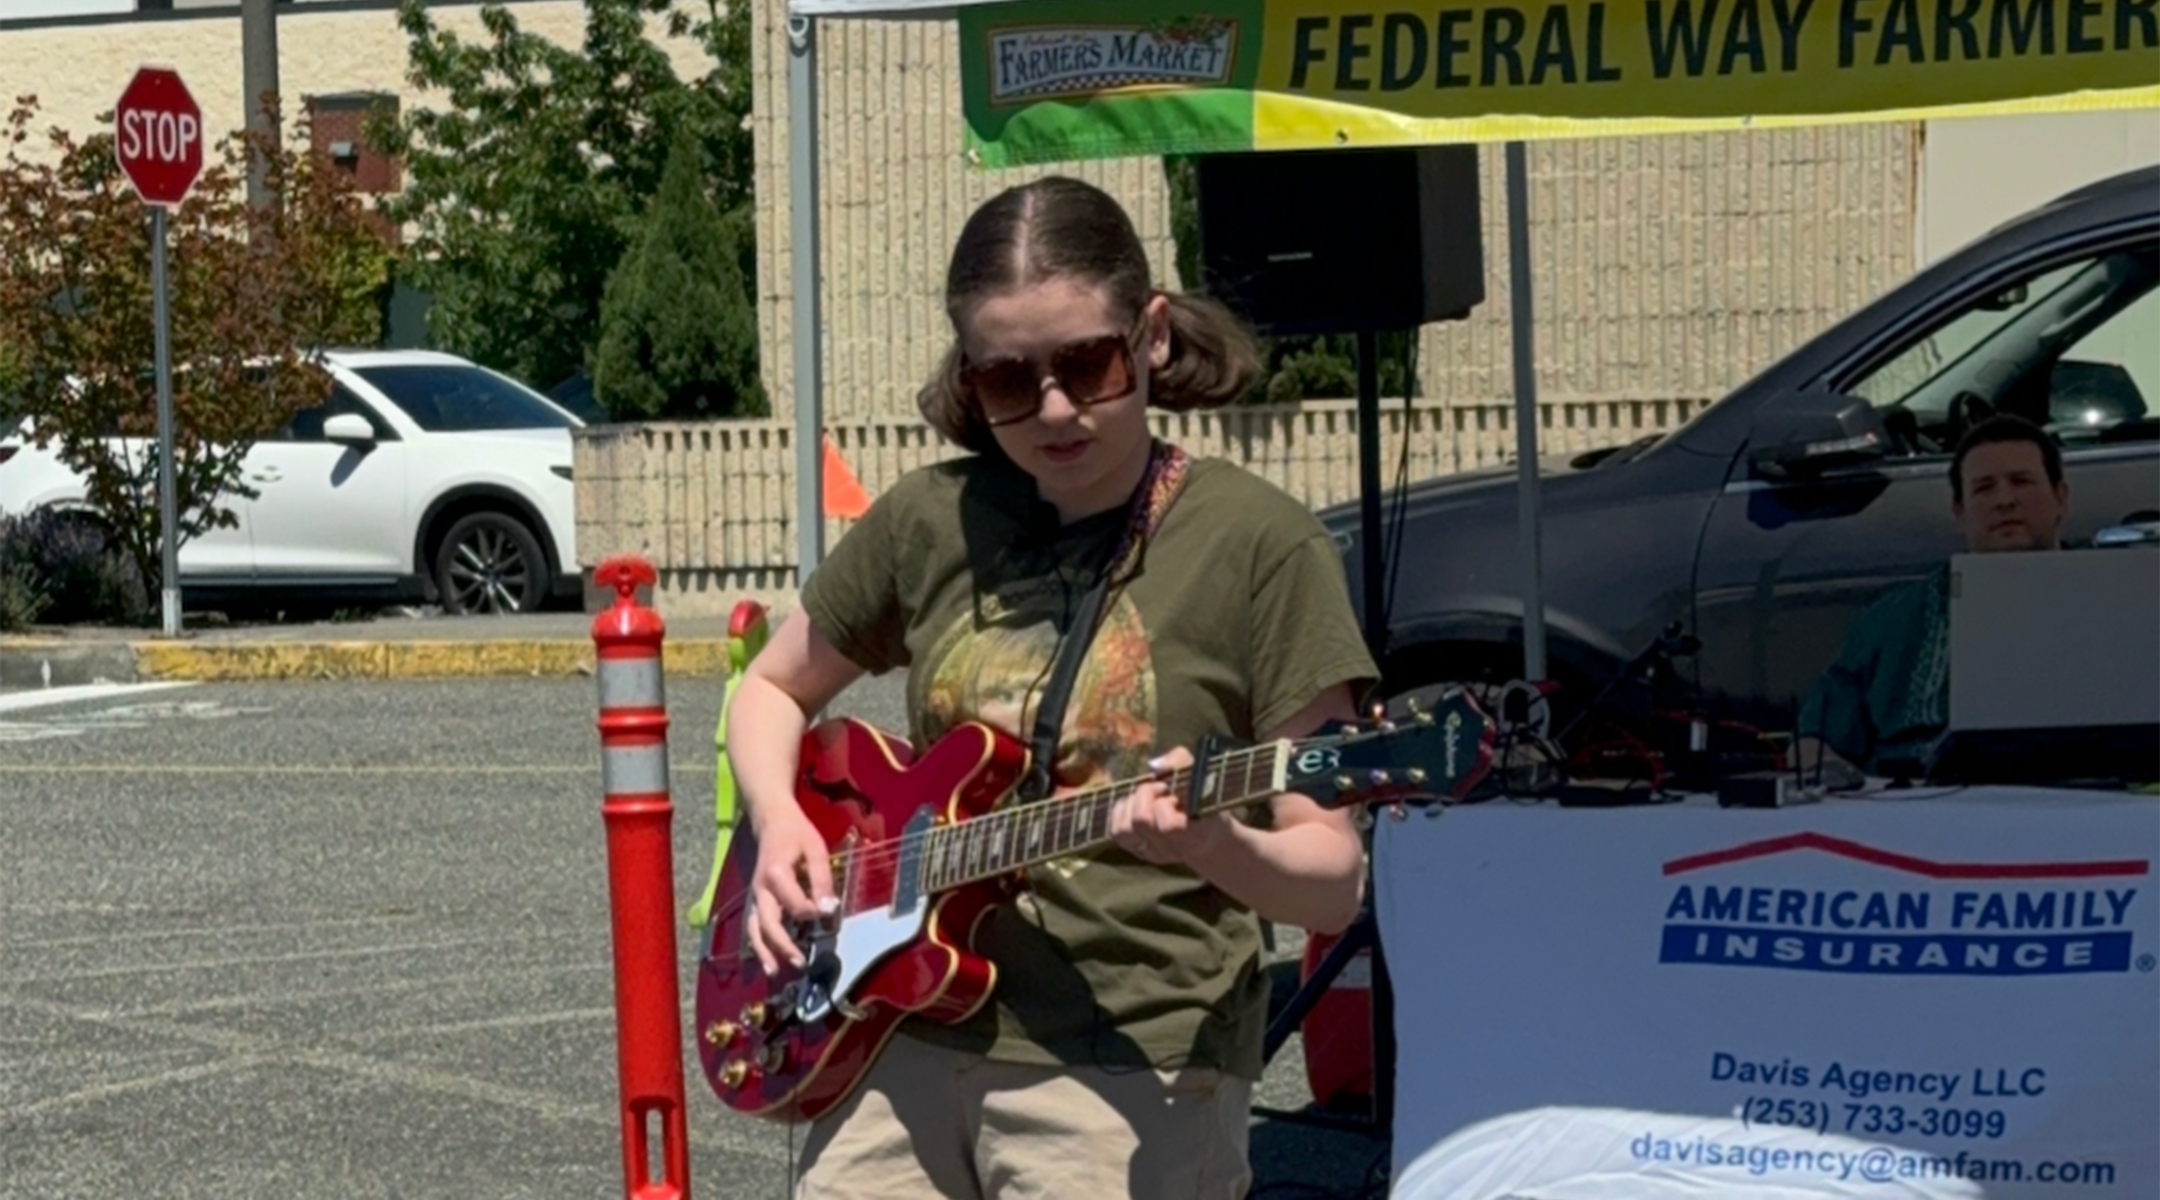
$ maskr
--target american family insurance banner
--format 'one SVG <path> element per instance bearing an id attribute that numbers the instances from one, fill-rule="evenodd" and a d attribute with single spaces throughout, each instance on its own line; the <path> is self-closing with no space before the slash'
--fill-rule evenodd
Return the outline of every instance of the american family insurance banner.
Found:
<path id="1" fill-rule="evenodd" d="M 1108 156 L 1518 139 L 2137 106 L 2160 103 L 2160 0 L 1549 0 L 1543 3 L 1448 0 L 1401 5 L 1369 0 L 1215 0 L 1190 7 L 1151 0 L 1031 0 L 959 7 L 968 143 L 977 162 L 994 166 Z"/>
<path id="2" fill-rule="evenodd" d="M 1383 944 L 1395 983 L 1398 1043 L 1395 1200 L 1677 1200 L 1684 1197 L 2048 1200 L 2149 1200 L 2160 1193 L 2160 879 L 2160 800 L 1976 789 L 1933 799 L 1852 800 L 1777 811 L 1721 810 L 1712 805 L 1594 811 L 1488 805 L 1378 829 L 1374 862 Z"/>

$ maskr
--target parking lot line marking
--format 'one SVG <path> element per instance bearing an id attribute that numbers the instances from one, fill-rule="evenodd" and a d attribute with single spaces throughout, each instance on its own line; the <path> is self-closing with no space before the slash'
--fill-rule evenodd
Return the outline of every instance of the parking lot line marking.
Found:
<path id="1" fill-rule="evenodd" d="M 546 1013 L 522 1014 L 421 1026 L 403 1027 L 360 1039 L 369 1046 L 380 1046 L 388 1042 L 406 1040 L 416 1036 L 451 1034 L 496 1029 L 511 1029 L 558 1023 L 610 1019 L 616 1014 L 613 1008 L 602 1007 L 565 1010 Z"/>
<path id="2" fill-rule="evenodd" d="M 485 981 L 491 982 L 530 977 L 556 978 L 586 972 L 605 972 L 613 969 L 608 963 L 576 963 L 515 969 L 460 970 L 456 975 L 301 991 L 254 992 L 113 1010 L 82 1010 L 82 1015 L 89 1018 L 140 1019 L 182 1017 L 234 1009 L 258 1008 L 324 999 L 348 999 L 359 996 L 386 996 L 419 991 L 433 992 L 457 985 Z"/>
<path id="3" fill-rule="evenodd" d="M 578 1123 L 615 1122 L 615 1115 L 599 1108 L 569 1103 L 563 1099 L 423 1066 L 376 1059 L 350 1051 L 293 1045 L 256 1034 L 169 1022 L 146 1022 L 90 1016 L 60 1004 L 16 996 L 0 996 L 1 1003 L 131 1033 L 155 1033 L 164 1043 L 179 1040 L 233 1052 L 233 1056 L 215 1065 L 227 1071 L 236 1066 L 307 1066 L 350 1074 L 379 1083 L 465 1097 L 493 1105 L 520 1109 L 553 1121 Z M 103 1098 L 98 1093 L 115 1089 L 139 1090 L 175 1080 L 164 1078 L 179 1072 L 170 1072 L 30 1102 L 39 1109 Z M 206 1067 L 182 1069 L 211 1074 Z M 15 1110 L 0 1108 L 0 1115 L 12 1115 Z"/>
<path id="4" fill-rule="evenodd" d="M 10 712 L 80 702 L 91 702 L 197 685 L 191 681 L 127 684 L 98 684 L 76 685 L 15 692 L 0 692 L 0 712 Z"/>
<path id="5" fill-rule="evenodd" d="M 254 933 L 302 931 L 370 925 L 409 923 L 428 919 L 424 914 L 414 914 L 350 918 L 327 918 L 312 921 L 170 928 L 158 928 L 147 925 L 138 917 L 129 925 L 128 936 L 139 938 L 153 938 L 161 941 L 194 937 L 226 937 Z M 45 939 L 10 940 L 0 944 L 17 949 L 48 949 L 66 946 L 91 944 L 108 945 L 113 941 L 113 933 L 102 933 Z M 37 913 L 41 911 L 37 905 L 0 905 L 0 911 Z"/>
<path id="6" fill-rule="evenodd" d="M 76 1105 L 102 1102 L 124 1095 L 241 1071 L 274 1061 L 267 1056 L 256 1054 L 239 1054 L 213 1062 L 174 1069 L 40 1099 L 16 1106 L 0 1108 L 0 1118 L 21 1119 Z"/>
<path id="7" fill-rule="evenodd" d="M 22 1109 L 0 1108 L 0 1117 L 11 1117 L 34 1106 L 37 1112 L 184 1080 L 176 1077 L 188 1069 L 202 1076 L 274 1065 L 305 1066 L 352 1075 L 378 1084 L 477 1100 L 483 1104 L 521 1110 L 545 1120 L 574 1125 L 615 1125 L 620 1118 L 614 1111 L 564 1098 L 418 1065 L 372 1058 L 355 1052 L 296 1046 L 253 1032 L 229 1031 L 163 1020 L 147 1021 L 93 1015 L 61 1003 L 0 992 L 0 1004 L 131 1033 L 154 1034 L 162 1041 L 182 1040 L 231 1052 L 220 1062 L 31 1101 Z M 720 1128 L 693 1129 L 689 1141 L 693 1152 L 717 1155 L 742 1155 L 746 1149 L 726 1138 Z"/>
<path id="8" fill-rule="evenodd" d="M 17 974 L 9 977 L 9 983 L 75 982 L 81 980 L 267 964 L 358 958 L 420 951 L 451 950 L 478 945 L 500 946 L 502 939 L 499 934 L 484 937 L 456 938 L 439 941 L 329 949 L 270 955 L 244 955 L 166 962 L 136 963 L 126 966 L 43 974 Z M 520 939 L 533 940 L 551 936 L 547 930 L 520 931 Z M 586 931 L 578 929 L 561 929 L 552 932 L 557 937 L 585 937 Z"/>

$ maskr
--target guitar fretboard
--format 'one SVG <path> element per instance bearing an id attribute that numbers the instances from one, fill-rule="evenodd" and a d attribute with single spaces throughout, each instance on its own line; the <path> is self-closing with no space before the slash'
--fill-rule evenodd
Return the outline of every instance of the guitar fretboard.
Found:
<path id="1" fill-rule="evenodd" d="M 930 831 L 925 840 L 924 888 L 934 893 L 1000 876 L 1020 869 L 1099 847 L 1109 842 L 1112 808 L 1146 781 L 1127 781 L 989 813 Z M 1288 742 L 1278 742 L 1220 755 L 1211 761 L 1199 811 L 1206 814 L 1268 798 L 1279 790 Z M 1175 771 L 1164 780 L 1173 793 L 1182 795 L 1192 782 L 1191 768 Z"/>

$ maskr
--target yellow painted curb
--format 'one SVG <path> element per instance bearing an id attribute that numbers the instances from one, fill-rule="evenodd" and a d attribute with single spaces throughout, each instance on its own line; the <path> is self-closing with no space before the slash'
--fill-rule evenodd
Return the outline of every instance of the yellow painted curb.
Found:
<path id="1" fill-rule="evenodd" d="M 192 643 L 161 641 L 132 643 L 138 677 L 142 679 L 209 681 L 368 678 L 399 679 L 411 678 L 590 675 L 594 664 L 594 646 L 586 639 L 511 641 L 432 641 L 285 643 Z M 725 639 L 686 639 L 664 643 L 664 669 L 669 675 L 725 677 L 729 667 Z"/>

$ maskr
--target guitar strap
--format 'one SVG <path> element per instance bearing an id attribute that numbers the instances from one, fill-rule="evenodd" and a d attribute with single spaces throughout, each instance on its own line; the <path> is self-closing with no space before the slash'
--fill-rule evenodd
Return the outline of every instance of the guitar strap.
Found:
<path id="1" fill-rule="evenodd" d="M 1023 803 L 1047 799 L 1054 785 L 1052 772 L 1066 707 L 1080 666 L 1098 628 L 1108 593 L 1128 580 L 1137 569 L 1143 553 L 1182 488 L 1191 461 L 1181 448 L 1157 439 L 1153 442 L 1148 470 L 1132 499 L 1127 523 L 1117 547 L 1081 601 L 1078 611 L 1062 635 L 1051 670 L 1038 705 L 1029 742 L 1030 766 L 1017 791 L 1017 799 Z"/>

